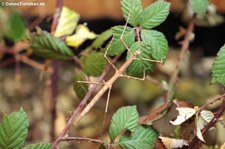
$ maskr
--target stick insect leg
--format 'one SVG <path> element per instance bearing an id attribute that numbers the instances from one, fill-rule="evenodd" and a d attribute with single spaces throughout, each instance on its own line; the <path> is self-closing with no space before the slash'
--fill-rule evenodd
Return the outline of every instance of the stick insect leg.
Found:
<path id="1" fill-rule="evenodd" d="M 143 58 L 133 58 L 136 60 L 141 60 L 151 62 L 158 63 L 162 64 L 163 62 L 163 58 L 160 60 L 149 59 Z"/>
<path id="2" fill-rule="evenodd" d="M 105 83 L 94 82 L 88 81 L 77 81 L 77 83 L 86 84 L 90 84 L 101 85 L 105 85 Z"/>
<path id="3" fill-rule="evenodd" d="M 101 138 L 102 141 L 102 137 L 105 125 L 106 121 L 106 117 L 107 115 L 109 102 L 111 91 L 112 86 L 110 86 L 108 90 L 108 92 L 107 97 L 105 110 L 104 117 L 102 125 Z"/>
<path id="4" fill-rule="evenodd" d="M 111 44 L 113 40 L 113 37 L 108 46 L 109 47 L 107 47 L 105 52 L 104 55 L 105 58 L 113 68 L 117 71 L 118 69 L 116 67 L 110 60 L 107 56 L 108 51 Z"/>
<path id="5" fill-rule="evenodd" d="M 127 45 L 123 39 L 123 37 L 125 33 L 126 28 L 128 24 L 128 20 L 125 25 L 122 33 L 120 37 L 120 39 L 123 44 L 129 53 L 132 55 L 132 53 Z M 130 15 L 129 13 L 128 19 L 129 21 Z"/>
<path id="6" fill-rule="evenodd" d="M 143 77 L 141 78 L 127 75 L 123 75 L 122 73 L 121 77 L 123 77 L 131 79 L 138 80 L 142 81 L 145 80 L 146 77 L 145 70 L 148 70 L 145 68 L 143 72 L 144 72 Z"/>

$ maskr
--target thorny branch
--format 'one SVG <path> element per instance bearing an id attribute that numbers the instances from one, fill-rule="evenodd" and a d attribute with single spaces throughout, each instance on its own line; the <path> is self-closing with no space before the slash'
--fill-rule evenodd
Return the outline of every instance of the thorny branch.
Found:
<path id="1" fill-rule="evenodd" d="M 223 114 L 225 110 L 225 94 L 223 95 L 222 95 L 220 99 L 223 99 L 223 101 L 216 113 L 212 120 L 203 128 L 202 133 L 203 135 L 212 127 L 219 121 L 219 119 Z M 190 142 L 189 149 L 198 148 L 200 147 L 198 146 L 200 146 L 202 142 L 199 140 L 197 136 L 195 136 L 191 143 Z M 216 101 L 215 99 L 214 101 Z"/>
<path id="2" fill-rule="evenodd" d="M 95 91 L 98 85 L 96 84 L 94 84 L 83 99 L 82 100 L 75 110 L 73 112 L 62 132 L 54 142 L 52 147 L 53 149 L 57 147 L 59 142 L 61 141 L 61 139 L 65 136 L 68 131 L 70 127 L 73 123 L 75 118 L 79 113 L 81 109 L 85 106 L 89 98 L 91 98 L 92 95 Z M 101 76 L 99 78 L 97 82 L 102 83 L 106 75 L 110 70 L 112 67 L 112 65 L 110 64 L 108 64 L 105 69 Z M 118 60 L 120 56 L 121 55 L 119 55 L 114 58 L 112 63 L 116 63 Z"/>
<path id="3" fill-rule="evenodd" d="M 51 93 L 52 97 L 51 106 L 50 113 L 51 111 L 51 131 L 50 133 L 52 142 L 54 140 L 56 136 L 55 131 L 55 121 L 57 116 L 57 112 L 56 108 L 58 92 L 58 84 L 59 76 L 60 62 L 58 61 L 53 61 L 53 67 L 52 65 L 53 71 L 53 72 L 51 76 Z M 58 24 L 59 18 L 61 14 L 61 12 L 64 2 L 64 0 L 57 0 L 57 11 L 54 16 L 51 28 L 51 34 L 55 34 L 54 33 Z"/>
<path id="4" fill-rule="evenodd" d="M 73 140 L 80 141 L 86 141 L 94 143 L 98 143 L 102 144 L 106 143 L 100 140 L 96 139 L 95 139 L 84 137 L 63 137 L 62 136 L 61 141 L 69 141 Z"/>
<path id="5" fill-rule="evenodd" d="M 168 101 L 171 97 L 173 93 L 174 88 L 181 68 L 183 60 L 184 60 L 186 54 L 189 50 L 188 51 L 190 43 L 192 39 L 191 40 L 191 35 L 194 29 L 195 21 L 196 16 L 194 15 L 190 23 L 189 24 L 187 29 L 186 32 L 184 39 L 181 43 L 182 46 L 180 54 L 178 56 L 176 66 L 173 72 L 169 82 L 169 89 L 166 93 L 166 96 L 165 96 Z"/>

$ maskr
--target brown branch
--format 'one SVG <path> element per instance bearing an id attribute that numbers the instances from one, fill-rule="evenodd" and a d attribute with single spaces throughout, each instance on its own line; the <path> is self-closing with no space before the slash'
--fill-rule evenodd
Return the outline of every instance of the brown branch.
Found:
<path id="1" fill-rule="evenodd" d="M 201 134 L 204 134 L 219 121 L 219 119 L 223 114 L 225 110 L 225 101 L 224 99 L 225 93 L 222 98 L 224 100 L 223 102 L 217 111 L 215 115 L 211 121 L 205 126 L 201 132 L 203 133 Z M 198 148 L 200 147 L 198 146 L 200 146 L 202 142 L 199 140 L 197 136 L 195 136 L 191 143 L 190 142 L 189 149 Z"/>
<path id="2" fill-rule="evenodd" d="M 55 121 L 57 116 L 57 112 L 56 108 L 58 92 L 58 82 L 59 76 L 60 62 L 58 61 L 53 61 L 53 72 L 51 76 L 51 95 L 52 93 L 51 106 L 50 110 L 51 112 L 51 130 L 50 134 L 52 142 L 54 139 L 55 141 L 56 136 L 55 131 Z M 57 0 L 57 11 L 54 15 L 52 24 L 51 29 L 51 34 L 54 34 L 59 21 L 59 20 L 61 13 L 62 8 L 64 3 L 64 0 Z"/>
<path id="3" fill-rule="evenodd" d="M 51 74 L 53 70 L 51 69 L 53 68 L 45 68 L 47 67 L 43 64 L 41 64 L 31 59 L 24 55 L 19 55 L 19 57 L 20 61 L 21 61 L 26 64 L 31 66 L 42 71 L 46 71 Z"/>
<path id="4" fill-rule="evenodd" d="M 8 65 L 15 62 L 15 57 L 14 57 L 7 59 L 1 62 L 0 64 L 0 68 Z"/>
<path id="5" fill-rule="evenodd" d="M 187 52 L 189 51 L 189 47 L 191 40 L 192 40 L 190 36 L 192 33 L 194 29 L 195 21 L 195 15 L 194 15 L 190 23 L 189 24 L 183 41 L 181 42 L 182 46 L 180 54 L 178 56 L 176 66 L 173 72 L 169 82 L 169 90 L 170 91 L 166 92 L 166 96 L 165 96 L 167 100 L 169 100 L 172 93 L 178 77 L 178 75 L 180 71 L 182 64 L 183 61 Z"/>
<path id="6" fill-rule="evenodd" d="M 86 95 L 82 100 L 75 110 L 74 109 L 73 113 L 69 119 L 66 125 L 61 133 L 58 137 L 53 143 L 53 147 L 52 147 L 53 149 L 57 147 L 59 142 L 60 142 L 63 137 L 65 136 L 69 129 L 71 125 L 72 125 L 75 118 L 83 107 L 84 107 L 87 102 L 89 98 L 91 98 L 92 95 L 95 91 L 98 85 L 96 84 L 94 84 L 91 89 L 90 89 Z M 99 78 L 97 82 L 101 83 L 104 79 L 106 75 L 110 70 L 112 67 L 112 65 L 110 64 L 108 64 L 105 69 L 101 76 Z M 112 63 L 116 63 L 118 60 L 120 56 L 121 55 L 119 55 L 114 58 Z"/>
<path id="7" fill-rule="evenodd" d="M 74 140 L 79 141 L 84 141 L 96 143 L 102 144 L 106 143 L 100 140 L 96 139 L 95 139 L 84 137 L 64 137 L 60 139 L 62 140 L 60 141 L 70 141 Z"/>
<path id="8" fill-rule="evenodd" d="M 207 103 L 199 108 L 199 111 L 203 110 L 208 106 L 215 103 L 216 102 L 225 98 L 225 94 L 218 96 L 214 99 L 212 99 L 212 101 L 208 103 Z"/>
<path id="9" fill-rule="evenodd" d="M 171 103 L 169 102 L 165 102 L 167 103 L 164 103 L 160 106 L 158 107 L 148 115 L 146 116 L 140 117 L 139 120 L 139 124 L 145 125 L 149 125 L 153 123 L 152 122 L 157 118 L 157 116 L 165 110 L 169 108 L 171 105 Z"/>

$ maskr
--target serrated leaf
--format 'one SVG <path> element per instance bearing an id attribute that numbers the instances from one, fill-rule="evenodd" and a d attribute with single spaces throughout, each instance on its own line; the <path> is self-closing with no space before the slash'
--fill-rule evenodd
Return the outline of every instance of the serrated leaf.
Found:
<path id="1" fill-rule="evenodd" d="M 96 49 L 100 48 L 104 43 L 105 41 L 109 39 L 112 35 L 112 31 L 113 30 L 109 29 L 107 30 L 102 33 L 95 39 L 90 47 Z"/>
<path id="2" fill-rule="evenodd" d="M 38 144 L 33 144 L 23 148 L 24 149 L 52 149 L 52 144 L 36 143 Z"/>
<path id="3" fill-rule="evenodd" d="M 116 26 L 111 28 L 113 33 L 113 38 L 112 43 L 107 46 L 108 50 L 108 53 L 106 53 L 110 56 L 114 56 L 121 53 L 125 51 L 126 47 L 125 46 L 122 42 L 120 38 L 122 37 L 123 41 L 126 43 L 127 47 L 130 47 L 135 41 L 135 34 L 133 29 L 129 27 L 126 27 L 124 31 L 124 26 Z M 122 35 L 123 33 L 123 37 Z"/>
<path id="4" fill-rule="evenodd" d="M 62 9 L 61 16 L 60 14 L 59 22 L 56 29 L 55 34 L 56 37 L 60 37 L 66 35 L 72 34 L 76 27 L 79 19 L 79 14 L 72 10 L 71 10 L 68 8 L 64 6 Z"/>
<path id="5" fill-rule="evenodd" d="M 148 127 L 138 126 L 137 130 L 132 134 L 130 136 L 127 132 L 124 136 L 122 136 L 119 142 L 119 146 L 123 149 L 153 149 L 155 145 L 158 135 L 155 130 L 154 130 L 150 127 Z"/>
<path id="6" fill-rule="evenodd" d="M 167 40 L 163 34 L 164 33 L 159 32 L 155 30 L 142 30 L 141 33 L 141 37 L 143 41 L 144 44 L 151 47 L 151 54 L 154 59 L 158 60 L 162 60 L 164 61 L 166 59 L 168 51 L 168 44 Z"/>
<path id="7" fill-rule="evenodd" d="M 0 125 L 0 148 L 5 149 L 20 149 L 23 145 L 27 136 L 28 130 L 28 118 L 26 112 L 21 108 L 19 112 L 14 112 L 7 116 L 3 118 L 3 122 Z"/>
<path id="8" fill-rule="evenodd" d="M 85 76 L 85 74 L 84 73 L 80 71 L 76 71 L 75 73 L 75 77 L 74 90 L 76 94 L 79 99 L 83 99 L 88 91 L 88 85 L 85 83 L 78 83 L 78 81 L 86 81 Z"/>
<path id="9" fill-rule="evenodd" d="M 176 108 L 177 111 L 178 109 L 179 114 L 175 120 L 174 121 L 170 121 L 171 124 L 175 125 L 179 125 L 181 124 L 193 116 L 196 112 L 197 111 L 193 108 L 184 107 L 180 108 Z"/>
<path id="10" fill-rule="evenodd" d="M 36 33 L 31 35 L 31 47 L 36 55 L 43 56 L 41 57 L 47 58 L 59 60 L 64 60 L 71 59 L 73 56 L 73 52 L 66 46 L 64 42 L 63 42 L 58 38 L 53 36 L 47 32 L 43 31 L 40 31 L 40 33 Z"/>
<path id="11" fill-rule="evenodd" d="M 25 34 L 26 26 L 25 28 L 25 23 L 22 17 L 18 12 L 12 11 L 10 14 L 9 18 L 7 22 L 6 29 L 5 33 L 4 33 L 6 37 L 13 41 L 16 41 L 21 39 Z"/>
<path id="12" fill-rule="evenodd" d="M 166 149 L 170 149 L 181 148 L 184 146 L 188 146 L 189 145 L 187 141 L 182 139 L 177 139 L 165 137 L 161 137 L 160 135 L 159 139 L 160 138 L 166 148 Z"/>
<path id="13" fill-rule="evenodd" d="M 209 3 L 209 0 L 189 0 L 190 2 L 190 3 L 192 10 L 200 16 L 204 16 L 206 14 Z"/>
<path id="14" fill-rule="evenodd" d="M 91 76 L 97 76 L 101 75 L 105 67 L 106 63 L 106 61 L 103 53 L 99 52 L 97 53 L 92 53 L 85 58 L 84 60 L 84 64 L 83 71 L 84 71 L 86 75 Z"/>
<path id="15" fill-rule="evenodd" d="M 159 25 L 166 20 L 167 17 L 169 13 L 170 3 L 166 2 L 156 2 L 152 4 L 146 8 L 142 11 L 140 25 L 141 27 L 146 29 L 150 29 Z"/>
<path id="16" fill-rule="evenodd" d="M 225 44 L 220 50 L 218 53 L 212 68 L 212 83 L 219 83 L 225 86 Z"/>
<path id="17" fill-rule="evenodd" d="M 127 69 L 127 74 L 131 76 L 142 78 L 144 75 L 144 73 L 151 72 L 153 70 L 154 66 L 155 65 L 151 62 L 147 61 L 148 60 L 152 60 L 151 54 L 151 50 L 150 47 L 145 46 L 141 41 L 140 44 L 137 42 L 130 47 L 130 52 L 134 53 L 136 51 L 141 48 L 141 53 L 135 58 L 139 58 L 134 60 L 133 61 Z M 128 52 L 127 57 L 128 60 L 132 54 Z M 143 60 L 140 58 L 143 58 L 147 60 Z"/>
<path id="18" fill-rule="evenodd" d="M 126 21 L 132 25 L 135 26 L 139 24 L 140 22 L 140 16 L 142 12 L 142 7 L 141 0 L 121 0 L 121 4 L 123 15 Z"/>
<path id="19" fill-rule="evenodd" d="M 138 115 L 139 117 L 136 106 L 126 106 L 121 108 L 113 115 L 110 126 L 109 131 L 109 135 L 112 142 L 122 131 L 123 131 L 127 129 L 133 132 L 137 129 L 138 125 Z"/>
<path id="20" fill-rule="evenodd" d="M 66 44 L 73 47 L 79 47 L 84 41 L 88 39 L 92 39 L 96 38 L 97 35 L 93 32 L 92 32 L 88 29 L 86 25 L 79 25 L 76 30 L 76 33 L 70 36 L 67 36 L 66 40 Z"/>

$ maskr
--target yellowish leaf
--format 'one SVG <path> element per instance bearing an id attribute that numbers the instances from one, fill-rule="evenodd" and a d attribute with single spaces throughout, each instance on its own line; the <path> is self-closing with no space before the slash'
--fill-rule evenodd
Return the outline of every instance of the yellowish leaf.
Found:
<path id="1" fill-rule="evenodd" d="M 61 15 L 59 19 L 59 23 L 58 24 L 54 35 L 57 37 L 60 37 L 66 35 L 72 34 L 76 27 L 79 19 L 79 14 L 74 11 L 69 9 L 70 8 L 64 7 L 62 9 Z"/>
<path id="2" fill-rule="evenodd" d="M 180 148 L 184 146 L 188 146 L 189 145 L 187 141 L 182 139 L 176 139 L 165 137 L 161 137 L 160 135 L 159 139 L 160 138 L 166 148 L 169 149 Z"/>
<path id="3" fill-rule="evenodd" d="M 67 37 L 66 40 L 67 45 L 75 47 L 79 47 L 84 41 L 88 39 L 92 39 L 96 38 L 97 35 L 89 30 L 86 25 L 78 25 L 76 32 L 76 33 L 72 35 Z"/>
<path id="4" fill-rule="evenodd" d="M 179 114 L 175 120 L 174 121 L 170 121 L 171 124 L 175 125 L 179 125 L 181 124 L 193 116 L 196 112 L 197 111 L 193 108 L 183 107 L 181 108 L 175 108 L 178 110 Z"/>

